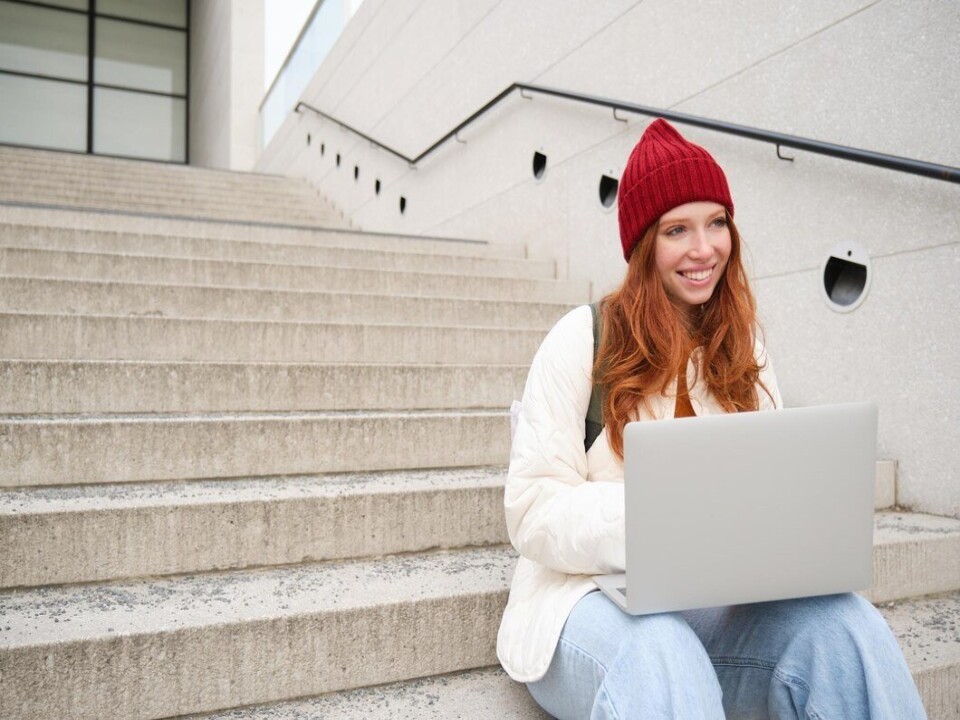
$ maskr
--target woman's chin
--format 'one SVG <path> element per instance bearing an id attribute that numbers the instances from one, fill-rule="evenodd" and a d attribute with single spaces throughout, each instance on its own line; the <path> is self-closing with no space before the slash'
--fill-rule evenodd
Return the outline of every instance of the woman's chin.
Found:
<path id="1" fill-rule="evenodd" d="M 715 288 L 712 284 L 710 287 L 692 289 L 688 288 L 680 289 L 672 294 L 672 298 L 678 305 L 685 306 L 699 306 L 709 301 Z"/>

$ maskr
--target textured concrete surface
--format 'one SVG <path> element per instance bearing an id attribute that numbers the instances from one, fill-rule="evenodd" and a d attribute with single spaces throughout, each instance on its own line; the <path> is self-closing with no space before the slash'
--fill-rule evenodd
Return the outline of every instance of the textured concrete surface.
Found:
<path id="1" fill-rule="evenodd" d="M 547 720 L 551 717 L 537 706 L 523 684 L 512 681 L 500 667 L 491 667 L 477 670 L 343 692 L 303 701 L 239 709 L 203 716 L 209 720 L 303 720 L 321 718 L 329 720 L 452 720 L 488 720 L 495 717 L 510 720 Z"/>
<path id="2" fill-rule="evenodd" d="M 241 697 L 249 704 L 271 700 L 250 698 L 290 689 L 349 682 L 344 675 L 367 675 L 365 666 L 390 662 L 396 673 L 415 668 L 396 662 L 398 653 L 416 665 L 438 665 L 438 654 L 478 655 L 474 649 L 454 646 L 465 631 L 492 656 L 492 641 L 501 605 L 504 595 L 494 588 L 508 581 L 510 554 L 490 550 L 425 557 L 413 556 L 371 563 L 325 566 L 322 578 L 314 569 L 208 576 L 201 578 L 27 593 L 0 597 L 0 604 L 16 630 L 0 632 L 0 648 L 15 680 L 24 671 L 31 672 L 31 692 L 43 691 L 46 704 L 75 717 L 92 717 L 91 709 L 105 717 L 150 717 L 162 700 L 158 695 L 189 670 L 196 673 L 189 698 L 182 690 L 169 694 L 164 705 L 168 713 L 200 712 L 211 694 L 218 702 Z M 884 605 L 880 609 L 901 644 L 931 719 L 954 719 L 960 671 L 960 593 Z M 463 683 L 439 678 L 274 707 L 219 713 L 220 717 L 303 717 L 319 707 L 338 717 L 386 717 L 383 712 L 415 711 L 420 703 L 463 702 L 482 710 L 487 683 L 468 679 Z M 403 607 L 405 594 L 422 595 L 429 576 L 430 599 L 441 583 L 463 610 L 446 615 L 432 631 L 399 609 L 387 616 L 380 608 L 392 603 Z M 105 695 L 93 695 L 87 683 L 109 680 L 128 672 L 126 690 L 135 689 L 139 708 L 131 708 L 131 694 L 109 695 L 115 688 L 104 684 Z M 369 649 L 357 663 L 364 635 L 377 622 L 389 622 L 389 630 L 410 623 L 402 638 L 374 632 L 378 650 Z M 200 642 L 217 638 L 225 650 L 239 651 L 226 668 L 203 652 Z M 37 717 L 38 699 L 30 694 L 1 699 L 7 709 L 17 707 L 23 717 Z M 297 672 L 283 677 L 276 677 L 277 645 L 285 656 L 295 655 Z M 328 615 L 349 613 L 363 606 L 350 630 L 332 623 Z M 357 600 L 357 593 L 345 589 L 355 585 L 379 594 L 378 601 Z M 84 658 L 70 648 L 96 637 Z M 505 695 L 486 702 L 508 703 L 514 689 L 500 685 Z M 92 667 L 107 651 L 120 649 L 114 660 Z M 185 606 L 196 610 L 190 621 L 171 609 Z M 312 645 L 304 635 L 327 631 L 324 641 Z M 516 711 L 526 711 L 528 699 L 520 694 Z M 486 594 L 492 601 L 487 605 L 476 605 L 475 597 Z M 335 666 L 349 650 L 351 666 Z M 205 682 L 220 670 L 224 683 Z M 42 638 L 55 635 L 59 641 L 45 646 Z M 441 636 L 453 627 L 457 637 Z M 396 650 L 398 639 L 411 644 Z M 426 597 L 413 607 L 425 607 Z M 224 628 L 234 631 L 224 639 Z M 176 668 L 166 658 L 177 658 Z"/>
<path id="3" fill-rule="evenodd" d="M 342 720 L 437 719 L 485 720 L 494 717 L 530 720 L 549 717 L 536 706 L 523 686 L 510 680 L 498 666 L 484 669 L 332 694 L 310 700 L 238 709 L 208 716 L 212 720 L 305 720 L 310 717 Z M 960 595 L 944 596 L 887 605 L 880 610 L 891 625 L 908 660 L 930 720 L 956 720 L 960 706 Z"/>
<path id="4" fill-rule="evenodd" d="M 574 305 L 453 298 L 425 298 L 367 293 L 288 291 L 173 285 L 64 280 L 0 276 L 0 312 L 52 313 L 250 320 L 463 326 L 492 326 L 543 330 L 544 335 Z"/>
<path id="5" fill-rule="evenodd" d="M 0 360 L 0 414 L 23 414 L 241 412 L 256 411 L 387 410 L 461 408 L 505 408 L 521 397 L 528 369 L 527 365 L 438 365 L 172 362 L 102 361 Z"/>
<path id="6" fill-rule="evenodd" d="M 190 168 L 131 161 L 83 163 L 72 157 L 58 157 L 54 154 L 10 148 L 0 153 L 0 198 L 6 202 L 49 203 L 77 207 L 130 210 L 189 217 L 196 216 L 234 220 L 252 220 L 325 225 L 345 225 L 339 212 L 327 203 L 314 188 L 303 182 L 286 178 L 211 172 Z"/>
<path id="7" fill-rule="evenodd" d="M 127 205 L 144 212 L 157 211 L 162 207 L 178 210 L 178 214 L 210 212 L 212 217 L 229 217 L 232 212 L 249 219 L 256 219 L 258 212 L 263 220 L 276 219 L 279 213 L 286 213 L 306 219 L 318 220 L 339 218 L 339 212 L 328 205 L 314 189 L 307 187 L 293 187 L 286 189 L 264 190 L 250 187 L 224 188 L 198 187 L 193 191 L 180 185 L 132 179 L 120 187 L 81 175 L 73 177 L 59 175 L 55 178 L 34 179 L 27 170 L 18 177 L 0 177 L 0 198 L 9 203 L 25 202 L 89 206 L 93 208 L 114 204 Z"/>
<path id="8" fill-rule="evenodd" d="M 880 460 L 877 464 L 877 472 L 875 480 L 875 509 L 879 510 L 892 507 L 897 504 L 896 485 L 896 479 L 897 465 L 895 461 L 889 460 Z"/>
<path id="9" fill-rule="evenodd" d="M 881 606 L 880 610 L 896 635 L 918 687 L 930 720 L 956 720 L 960 715 L 960 594 L 954 594 L 915 599 Z"/>
<path id="10" fill-rule="evenodd" d="M 0 587 L 36 586 L 366 557 L 396 553 L 508 543 L 502 504 L 504 468 L 466 468 L 438 470 L 169 483 L 18 490 L 0 493 L 0 547 L 6 548 L 0 559 Z"/>
<path id="11" fill-rule="evenodd" d="M 491 465 L 503 464 L 509 453 L 509 417 L 506 411 L 349 411 L 334 413 L 264 413 L 185 416 L 136 415 L 64 418 L 31 416 L 19 419 L 15 416 L 0 417 L 0 486 L 63 485 L 181 479 Z"/>
<path id="12" fill-rule="evenodd" d="M 863 400 L 873 401 L 879 406 L 878 452 L 898 460 L 897 503 L 918 511 L 960 517 L 960 455 L 951 451 L 956 444 L 957 413 L 960 409 L 960 388 L 955 369 L 960 366 L 960 339 L 957 316 L 950 303 L 944 303 L 943 287 L 928 280 L 935 275 L 954 276 L 960 271 L 960 243 L 946 235 L 940 247 L 871 258 L 872 282 L 868 297 L 856 311 L 840 314 L 829 309 L 819 296 L 820 271 L 815 268 L 755 282 L 759 304 L 766 306 L 767 337 L 787 406 Z"/>
<path id="13" fill-rule="evenodd" d="M 332 247 L 390 251 L 430 253 L 468 257 L 524 258 L 527 250 L 520 244 L 498 245 L 481 240 L 389 233 L 365 233 L 339 226 L 333 227 L 295 227 L 291 225 L 165 217 L 129 211 L 106 211 L 11 204 L 0 201 L 0 221 L 19 230 L 23 228 L 41 231 L 48 229 L 90 232 L 122 233 L 126 235 L 160 235 L 165 237 L 204 240 L 230 240 L 272 244 L 301 244 L 316 247 Z"/>
<path id="14" fill-rule="evenodd" d="M 249 199 L 255 204 L 271 201 L 299 203 L 300 207 L 330 208 L 313 186 L 298 179 L 249 173 L 222 173 L 169 164 L 158 169 L 156 162 L 120 161 L 119 165 L 103 167 L 92 164 L 76 163 L 76 158 L 55 158 L 23 149 L 5 148 L 0 157 L 4 162 L 0 172 L 0 189 L 13 190 L 18 185 L 37 188 L 44 195 L 60 194 L 67 198 L 73 193 L 97 194 L 102 197 L 125 197 L 139 191 L 147 201 L 161 197 L 177 199 L 188 205 L 196 198 Z M 16 157 L 9 157 L 12 150 Z"/>
<path id="15" fill-rule="evenodd" d="M 221 481 L 154 483 L 23 489 L 0 493 L 0 545 L 10 549 L 0 561 L 0 587 L 58 584 L 353 557 L 361 557 L 438 547 L 454 547 L 508 542 L 502 508 L 503 469 L 454 469 L 377 474 L 232 479 Z M 960 589 L 960 521 L 916 514 L 878 513 L 875 522 L 874 587 L 864 595 L 876 602 Z"/>
<path id="16" fill-rule="evenodd" d="M 916 513 L 882 512 L 877 514 L 874 535 L 875 553 L 873 590 L 865 594 L 873 603 L 903 598 L 960 590 L 960 520 Z"/>
<path id="17" fill-rule="evenodd" d="M 303 192 L 310 187 L 301 181 L 276 174 L 238 172 L 99 156 L 80 155 L 6 146 L 0 149 L 0 166 L 3 177 L 20 171 L 32 177 L 54 174 L 64 177 L 84 177 L 102 181 L 106 184 L 121 185 L 126 181 L 182 186 L 187 193 L 195 189 L 225 188 L 285 192 Z"/>
<path id="18" fill-rule="evenodd" d="M 430 252 L 406 250 L 406 243 L 394 241 L 390 246 L 376 248 L 341 246 L 319 246 L 305 242 L 290 243 L 111 232 L 99 230 L 85 230 L 35 225 L 5 225 L 0 232 L 0 240 L 6 247 L 14 247 L 148 256 L 187 257 L 265 263 L 425 272 L 478 276 L 553 278 L 555 274 L 555 262 L 513 257 L 474 257 L 444 253 L 444 245 L 434 242 Z"/>
<path id="19" fill-rule="evenodd" d="M 55 202 L 74 200 L 97 200 L 127 202 L 143 200 L 143 210 L 153 203 L 174 205 L 181 208 L 215 206 L 218 202 L 220 210 L 231 210 L 242 207 L 252 210 L 262 210 L 265 216 L 273 215 L 277 209 L 314 215 L 318 212 L 336 215 L 336 211 L 320 199 L 319 193 L 310 185 L 293 180 L 288 186 L 269 189 L 242 185 L 217 187 L 201 183 L 188 183 L 166 182 L 149 178 L 128 177 L 124 184 L 102 182 L 103 178 L 83 173 L 56 171 L 37 177 L 35 168 L 21 168 L 7 166 L 0 176 L 0 197 L 10 201 L 23 195 L 35 202 L 43 202 L 53 198 Z"/>
<path id="20" fill-rule="evenodd" d="M 318 290 L 426 296 L 579 303 L 588 300 L 588 285 L 583 282 L 560 282 L 548 279 L 524 278 L 468 277 L 452 274 L 288 265 L 185 258 L 172 258 L 30 249 L 0 248 L 0 274 L 63 279 L 76 279 L 206 285 L 295 290 Z"/>
<path id="21" fill-rule="evenodd" d="M 35 590 L 0 595 L 0 655 L 5 691 L 0 697 L 0 717 L 48 718 L 51 706 L 63 717 L 101 719 L 162 717 L 265 702 L 490 665 L 495 662 L 495 635 L 515 559 L 511 550 L 484 549 L 380 559 L 368 562 L 309 565 L 290 569 L 199 576 L 114 585 Z"/>
<path id="22" fill-rule="evenodd" d="M 189 319 L 115 316 L 51 315 L 0 313 L 0 357 L 23 359 L 164 360 L 246 362 L 316 362 L 494 364 L 529 364 L 547 331 L 482 327 L 433 327 L 423 326 Z"/>
<path id="23" fill-rule="evenodd" d="M 94 178 L 79 176 L 71 185 L 68 178 L 39 181 L 31 178 L 32 169 L 20 175 L 0 177 L 0 198 L 8 202 L 51 203 L 68 206 L 108 209 L 123 209 L 167 214 L 175 216 L 197 216 L 215 218 L 285 222 L 299 222 L 305 224 L 339 224 L 341 216 L 315 193 L 311 196 L 299 190 L 289 193 L 278 193 L 272 199 L 247 189 L 202 190 L 188 195 L 183 188 L 146 181 L 139 183 L 134 179 L 129 179 L 119 186 L 99 182 Z"/>
<path id="24" fill-rule="evenodd" d="M 186 197 L 193 193 L 228 191 L 266 196 L 314 198 L 319 197 L 316 188 L 300 179 L 265 173 L 221 171 L 174 164 L 122 159 L 96 155 L 70 154 L 61 157 L 43 150 L 5 146 L 0 151 L 3 166 L 0 170 L 0 179 L 22 178 L 35 182 L 60 182 L 64 190 L 81 183 L 102 184 L 106 189 L 138 186 L 149 191 L 151 187 L 180 187 Z"/>

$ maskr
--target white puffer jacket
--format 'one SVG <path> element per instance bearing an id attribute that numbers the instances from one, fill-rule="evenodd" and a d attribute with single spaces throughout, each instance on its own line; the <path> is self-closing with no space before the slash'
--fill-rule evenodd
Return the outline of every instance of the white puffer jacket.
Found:
<path id="1" fill-rule="evenodd" d="M 594 588 L 591 575 L 624 571 L 625 561 L 623 466 L 609 448 L 606 432 L 601 433 L 587 454 L 584 450 L 585 419 L 592 389 L 593 337 L 590 307 L 581 305 L 562 318 L 547 335 L 533 361 L 526 384 L 513 443 L 504 500 L 509 539 L 520 555 L 497 640 L 498 659 L 512 678 L 523 683 L 538 680 L 546 673 L 566 618 L 579 599 Z M 687 367 L 690 402 L 698 417 L 724 412 L 701 383 L 693 384 L 694 365 Z M 774 398 L 759 390 L 760 409 L 783 407 L 772 368 L 758 342 L 761 379 Z M 650 411 L 639 410 L 640 421 L 674 416 L 676 387 L 670 387 L 665 395 L 652 401 Z"/>

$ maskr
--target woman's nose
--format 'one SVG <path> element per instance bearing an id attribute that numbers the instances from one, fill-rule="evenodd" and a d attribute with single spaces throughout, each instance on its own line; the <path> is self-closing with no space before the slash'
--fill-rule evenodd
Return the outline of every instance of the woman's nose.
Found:
<path id="1" fill-rule="evenodd" d="M 711 248 L 707 234 L 703 228 L 691 233 L 691 245 L 688 252 L 692 257 L 708 257 L 711 252 Z"/>

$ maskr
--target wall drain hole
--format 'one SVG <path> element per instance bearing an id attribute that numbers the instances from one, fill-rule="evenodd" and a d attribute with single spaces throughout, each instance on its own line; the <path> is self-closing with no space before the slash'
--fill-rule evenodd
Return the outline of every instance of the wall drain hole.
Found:
<path id="1" fill-rule="evenodd" d="M 405 213 L 406 203 L 406 198 L 402 196 L 401 196 L 399 200 L 399 209 L 401 214 Z"/>
<path id="2" fill-rule="evenodd" d="M 339 167 L 341 162 L 341 157 L 339 153 L 337 153 L 336 156 L 336 166 Z"/>
<path id="3" fill-rule="evenodd" d="M 354 178 L 356 182 L 359 178 L 359 167 L 355 165 L 354 170 Z"/>
<path id="4" fill-rule="evenodd" d="M 325 144 L 323 143 L 321 143 L 320 148 L 320 154 L 322 157 L 325 153 Z"/>
<path id="5" fill-rule="evenodd" d="M 865 298 L 870 285 L 870 263 L 868 253 L 861 247 L 852 243 L 839 243 L 828 255 L 822 267 L 822 291 L 827 304 L 833 309 L 839 312 L 848 312 L 859 306 Z"/>
<path id="6" fill-rule="evenodd" d="M 381 182 L 378 178 L 377 180 L 376 178 L 374 188 L 375 186 L 375 194 L 378 195 L 380 194 L 381 186 Z"/>
<path id="7" fill-rule="evenodd" d="M 308 133 L 306 136 L 306 143 L 308 147 L 311 143 L 311 134 Z"/>
<path id="8" fill-rule="evenodd" d="M 536 180 L 543 179 L 547 163 L 547 158 L 545 154 L 536 151 L 533 156 L 533 174 Z"/>
<path id="9" fill-rule="evenodd" d="M 616 200 L 618 185 L 617 180 L 607 175 L 602 175 L 599 185 L 599 198 L 601 203 L 604 208 L 609 208 L 613 206 Z"/>

